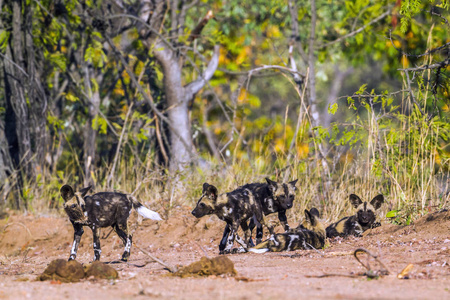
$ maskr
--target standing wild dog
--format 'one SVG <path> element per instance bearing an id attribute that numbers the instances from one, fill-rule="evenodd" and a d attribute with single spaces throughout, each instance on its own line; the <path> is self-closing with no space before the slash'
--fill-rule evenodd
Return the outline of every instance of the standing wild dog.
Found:
<path id="1" fill-rule="evenodd" d="M 241 187 L 231 192 L 218 195 L 217 187 L 204 182 L 203 186 L 202 195 L 192 213 L 197 219 L 206 215 L 214 214 L 227 223 L 227 228 L 230 228 L 230 233 L 227 237 L 226 244 L 223 248 L 219 248 L 221 254 L 230 253 L 235 239 L 243 247 L 245 251 L 247 250 L 250 231 L 246 221 L 254 216 L 259 223 L 266 225 L 264 219 L 263 211 L 259 202 L 255 200 L 253 193 L 248 189 Z M 244 232 L 244 240 L 237 235 L 237 231 L 240 225 Z"/>
<path id="2" fill-rule="evenodd" d="M 379 209 L 384 201 L 383 195 L 378 195 L 371 200 L 370 203 L 364 202 L 355 194 L 350 194 L 349 199 L 352 205 L 357 211 L 356 215 L 351 216 L 343 218 L 337 222 L 330 225 L 326 228 L 326 233 L 328 238 L 331 238 L 339 236 L 344 237 L 350 235 L 359 236 L 368 229 L 377 227 L 382 225 L 378 222 L 374 222 L 376 221 L 375 211 Z"/>
<path id="3" fill-rule="evenodd" d="M 91 187 L 85 188 L 75 193 L 71 186 L 65 184 L 60 190 L 61 195 L 64 200 L 64 208 L 74 228 L 74 240 L 69 261 L 76 259 L 77 251 L 82 234 L 84 233 L 83 226 L 89 226 L 93 233 L 94 261 L 100 260 L 101 249 L 100 244 L 100 228 L 111 226 L 115 231 L 123 242 L 125 247 L 122 257 L 122 261 L 127 261 L 129 257 L 132 244 L 132 232 L 130 234 L 128 220 L 133 207 L 140 216 L 154 220 L 162 220 L 159 214 L 146 208 L 131 195 L 114 192 L 103 192 L 95 194 L 91 196 L 85 196 Z"/>
<path id="4" fill-rule="evenodd" d="M 257 245 L 256 247 L 249 249 L 249 251 L 257 253 L 263 253 L 269 251 L 273 252 L 290 251 L 301 249 L 318 249 L 324 247 L 326 239 L 326 233 L 324 225 L 319 221 L 319 211 L 315 208 L 313 208 L 309 211 L 305 209 L 305 219 L 303 223 L 299 225 L 296 229 L 292 229 L 288 232 L 274 235 L 267 240 Z"/>
<path id="5" fill-rule="evenodd" d="M 286 210 L 292 208 L 295 197 L 297 179 L 288 183 L 279 183 L 266 178 L 266 183 L 253 183 L 242 186 L 240 188 L 248 189 L 252 192 L 257 202 L 259 202 L 264 215 L 268 215 L 276 212 L 278 213 L 278 217 L 285 231 L 288 231 L 290 228 L 287 222 Z M 256 237 L 256 245 L 261 242 L 263 235 L 263 226 L 253 217 L 250 221 L 249 227 L 250 231 L 250 235 L 249 242 L 251 246 L 254 246 L 251 237 L 255 224 L 257 228 Z M 224 230 L 223 236 L 218 249 L 222 252 L 225 247 L 226 242 L 228 239 L 228 235 L 231 229 L 227 224 Z"/>

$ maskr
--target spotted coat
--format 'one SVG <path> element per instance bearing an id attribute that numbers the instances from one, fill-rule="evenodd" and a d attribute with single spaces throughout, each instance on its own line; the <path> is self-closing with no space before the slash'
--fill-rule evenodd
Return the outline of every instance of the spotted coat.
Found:
<path id="1" fill-rule="evenodd" d="M 100 236 L 100 228 L 111 226 L 115 231 L 123 242 L 125 247 L 122 257 L 122 261 L 127 261 L 129 257 L 132 244 L 132 233 L 129 226 L 129 218 L 133 208 L 143 217 L 155 220 L 162 220 L 159 214 L 146 208 L 134 197 L 128 194 L 113 192 L 102 192 L 90 196 L 86 196 L 91 187 L 87 187 L 75 193 L 70 185 L 64 185 L 60 191 L 61 195 L 64 200 L 64 209 L 70 220 L 74 229 L 74 239 L 69 260 L 76 259 L 78 247 L 82 236 L 84 232 L 83 226 L 87 226 L 91 228 L 93 236 L 94 260 L 99 260 L 101 255 Z"/>
<path id="2" fill-rule="evenodd" d="M 309 211 L 305 209 L 305 218 L 304 222 L 294 229 L 291 229 L 287 232 L 273 235 L 267 240 L 257 245 L 256 247 L 249 249 L 250 252 L 263 253 L 268 251 L 272 252 L 291 251 L 301 249 L 307 250 L 310 249 L 319 249 L 324 247 L 326 240 L 326 234 L 324 225 L 319 221 L 319 213 L 317 209 L 313 208 Z"/>
<path id="3" fill-rule="evenodd" d="M 200 218 L 206 215 L 215 214 L 220 219 L 226 222 L 227 238 L 220 243 L 224 246 L 218 250 L 220 254 L 230 253 L 235 240 L 241 245 L 245 252 L 248 247 L 250 233 L 247 221 L 254 216 L 261 224 L 266 225 L 260 202 L 255 201 L 254 195 L 249 189 L 243 188 L 239 188 L 231 192 L 219 195 L 216 187 L 205 182 L 203 185 L 202 195 L 192 213 L 195 217 Z M 245 235 L 243 239 L 237 235 L 237 231 L 240 226 L 243 230 Z"/>
<path id="4" fill-rule="evenodd" d="M 379 209 L 384 201 L 383 195 L 378 195 L 371 200 L 370 203 L 364 202 L 355 194 L 351 194 L 349 197 L 349 201 L 351 202 L 352 206 L 356 208 L 356 214 L 352 216 L 345 217 L 337 222 L 330 225 L 326 228 L 327 237 L 329 238 L 338 237 L 336 236 L 345 237 L 350 235 L 357 236 L 361 236 L 363 232 L 371 228 L 381 226 L 380 222 L 376 222 L 376 218 L 375 211 Z"/>

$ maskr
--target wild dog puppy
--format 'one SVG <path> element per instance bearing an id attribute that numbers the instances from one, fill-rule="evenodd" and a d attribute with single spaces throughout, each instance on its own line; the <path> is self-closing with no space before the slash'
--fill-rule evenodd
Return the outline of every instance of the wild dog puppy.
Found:
<path id="1" fill-rule="evenodd" d="M 222 246 L 222 241 L 219 250 L 220 254 L 230 253 L 235 239 L 243 248 L 246 252 L 248 245 L 248 241 L 250 232 L 246 221 L 254 216 L 258 222 L 266 226 L 263 213 L 260 203 L 256 201 L 252 192 L 248 189 L 241 187 L 231 192 L 218 195 L 217 187 L 204 182 L 203 186 L 202 195 L 192 213 L 196 218 L 200 218 L 206 215 L 214 214 L 227 223 L 226 229 L 230 229 L 229 235 L 227 234 L 226 243 Z M 244 239 L 240 238 L 236 233 L 240 225 L 244 232 Z"/>
<path id="2" fill-rule="evenodd" d="M 319 221 L 319 211 L 315 208 L 313 208 L 309 211 L 305 210 L 305 221 L 295 229 L 290 229 L 289 232 L 273 235 L 272 237 L 253 248 L 249 249 L 250 252 L 261 253 L 270 251 L 272 252 L 291 251 L 301 249 L 318 249 L 324 247 L 326 239 L 326 233 L 324 225 Z"/>
<path id="3" fill-rule="evenodd" d="M 376 221 L 375 211 L 379 209 L 384 202 L 384 198 L 382 194 L 378 195 L 371 200 L 370 203 L 364 202 L 355 194 L 351 194 L 349 197 L 349 200 L 354 208 L 356 208 L 357 212 L 355 215 L 343 218 L 337 222 L 330 225 L 326 228 L 326 233 L 328 238 L 331 238 L 339 236 L 344 237 L 351 235 L 357 236 L 361 236 L 362 233 L 368 229 L 377 227 L 382 225 L 378 222 L 374 222 Z"/>
<path id="4" fill-rule="evenodd" d="M 162 220 L 159 214 L 144 207 L 136 198 L 131 195 L 114 192 L 103 192 L 95 194 L 91 196 L 85 196 L 91 187 L 84 188 L 78 192 L 74 192 L 71 186 L 65 184 L 60 190 L 61 195 L 64 200 L 64 208 L 74 228 L 74 239 L 69 261 L 76 258 L 78 248 L 81 237 L 84 233 L 83 226 L 89 226 L 93 233 L 94 261 L 100 260 L 101 249 L 100 244 L 100 228 L 111 226 L 115 231 L 123 242 L 125 247 L 121 261 L 127 261 L 129 257 L 132 244 L 132 234 L 129 230 L 129 226 L 128 222 L 132 207 L 136 210 L 139 215 L 154 220 Z"/>
<path id="5" fill-rule="evenodd" d="M 255 183 L 247 184 L 239 188 L 249 189 L 253 194 L 257 202 L 259 202 L 264 215 L 268 215 L 276 212 L 278 213 L 278 217 L 285 231 L 288 231 L 290 228 L 287 222 L 286 210 L 292 208 L 295 197 L 295 193 L 297 189 L 295 185 L 299 179 L 286 183 L 281 183 L 273 181 L 266 177 L 266 183 Z M 263 235 L 263 226 L 254 218 L 252 218 L 249 225 L 250 229 L 250 237 L 249 241 L 251 246 L 254 246 L 251 237 L 255 224 L 257 228 L 256 237 L 256 245 L 261 242 Z M 223 236 L 218 250 L 224 249 L 230 230 L 229 226 L 227 225 L 224 230 Z"/>

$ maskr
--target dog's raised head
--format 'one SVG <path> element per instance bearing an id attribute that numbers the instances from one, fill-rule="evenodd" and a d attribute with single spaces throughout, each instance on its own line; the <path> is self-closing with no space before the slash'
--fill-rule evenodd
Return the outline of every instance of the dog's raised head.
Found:
<path id="1" fill-rule="evenodd" d="M 355 207 L 357 211 L 356 215 L 358 223 L 362 225 L 362 226 L 366 226 L 370 225 L 375 222 L 376 218 L 375 211 L 379 209 L 384 202 L 384 198 L 381 194 L 374 197 L 370 202 L 363 202 L 356 194 L 352 194 L 348 197 L 353 207 Z"/>
<path id="2" fill-rule="evenodd" d="M 60 190 L 61 195 L 64 200 L 64 207 L 65 211 L 71 220 L 75 222 L 80 222 L 85 220 L 84 209 L 85 204 L 84 199 L 85 196 L 91 188 L 91 186 L 82 189 L 78 192 L 74 192 L 73 188 L 69 185 L 63 185 Z"/>
<path id="3" fill-rule="evenodd" d="M 266 178 L 270 190 L 273 196 L 275 201 L 279 203 L 283 209 L 288 209 L 292 208 L 295 197 L 295 193 L 297 189 L 295 185 L 299 179 L 286 183 L 280 183 L 273 181 L 268 178 Z"/>
<path id="4" fill-rule="evenodd" d="M 206 215 L 208 215 L 214 213 L 216 206 L 217 199 L 218 195 L 218 191 L 216 187 L 205 182 L 203 185 L 202 195 L 198 201 L 196 206 L 192 212 L 192 213 L 196 218 L 200 218 Z"/>

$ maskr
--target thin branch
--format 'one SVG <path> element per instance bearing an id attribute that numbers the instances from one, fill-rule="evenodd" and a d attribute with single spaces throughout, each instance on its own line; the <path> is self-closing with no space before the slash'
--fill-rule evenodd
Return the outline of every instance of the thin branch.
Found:
<path id="1" fill-rule="evenodd" d="M 190 83 L 184 87 L 186 94 L 185 100 L 187 101 L 191 100 L 193 96 L 201 90 L 207 82 L 211 79 L 215 72 L 218 66 L 219 61 L 220 47 L 219 45 L 214 45 L 214 52 L 208 65 L 204 72 L 200 75 L 198 79 Z"/>
<path id="2" fill-rule="evenodd" d="M 406 75 L 407 81 L 408 90 L 410 94 L 412 100 L 414 104 L 415 104 L 422 115 L 423 116 L 425 116 L 425 114 L 422 110 L 420 106 L 417 102 L 415 98 L 414 94 L 411 87 L 411 81 L 409 76 L 409 72 L 408 71 L 404 71 L 405 75 Z"/>
<path id="3" fill-rule="evenodd" d="M 193 30 L 192 30 L 190 35 L 188 39 L 188 42 L 191 42 L 198 38 L 200 36 L 201 32 L 208 22 L 208 21 L 214 17 L 212 10 L 209 10 L 205 16 Z"/>
<path id="4" fill-rule="evenodd" d="M 418 71 L 431 69 L 442 68 L 448 66 L 446 65 L 450 65 L 450 58 L 448 58 L 445 60 L 431 65 L 427 65 L 419 67 L 414 68 L 398 69 L 396 70 L 403 71 Z"/>
<path id="5" fill-rule="evenodd" d="M 369 26 L 383 19 L 389 15 L 390 15 L 391 11 L 390 8 L 389 10 L 379 16 L 363 26 L 354 31 L 347 34 L 333 41 L 317 46 L 317 49 L 319 49 L 327 47 L 337 43 L 341 41 L 357 34 L 361 32 Z"/>
<path id="6" fill-rule="evenodd" d="M 133 246 L 142 252 L 146 255 L 148 256 L 156 262 L 160 264 L 166 268 L 166 269 L 172 273 L 174 273 L 178 271 L 178 269 L 177 268 L 170 265 L 161 260 L 156 257 L 152 255 L 151 254 L 140 247 L 136 245 L 136 242 Z"/>
<path id="7" fill-rule="evenodd" d="M 127 122 L 133 107 L 133 102 L 132 102 L 129 108 L 126 116 L 125 119 L 121 134 L 119 140 L 116 151 L 113 163 L 110 173 L 107 179 L 107 186 L 111 188 L 113 186 L 114 182 L 114 180 L 112 180 L 115 172 L 115 169 L 117 162 L 124 134 L 125 134 Z M 111 182 L 111 186 L 110 184 Z"/>
<path id="8" fill-rule="evenodd" d="M 450 46 L 450 42 L 448 42 L 445 44 L 441 46 L 430 50 L 424 53 L 416 55 L 416 54 L 407 53 L 396 47 L 392 39 L 392 31 L 390 31 L 389 39 L 390 39 L 391 44 L 394 48 L 395 49 L 403 55 L 410 57 L 420 58 L 421 57 L 429 55 L 435 52 Z"/>
<path id="9" fill-rule="evenodd" d="M 16 67 L 17 68 L 28 78 L 29 76 L 23 68 L 22 68 L 8 57 L 3 54 L 0 51 L 0 56 L 1 56 L 6 60 Z"/>

